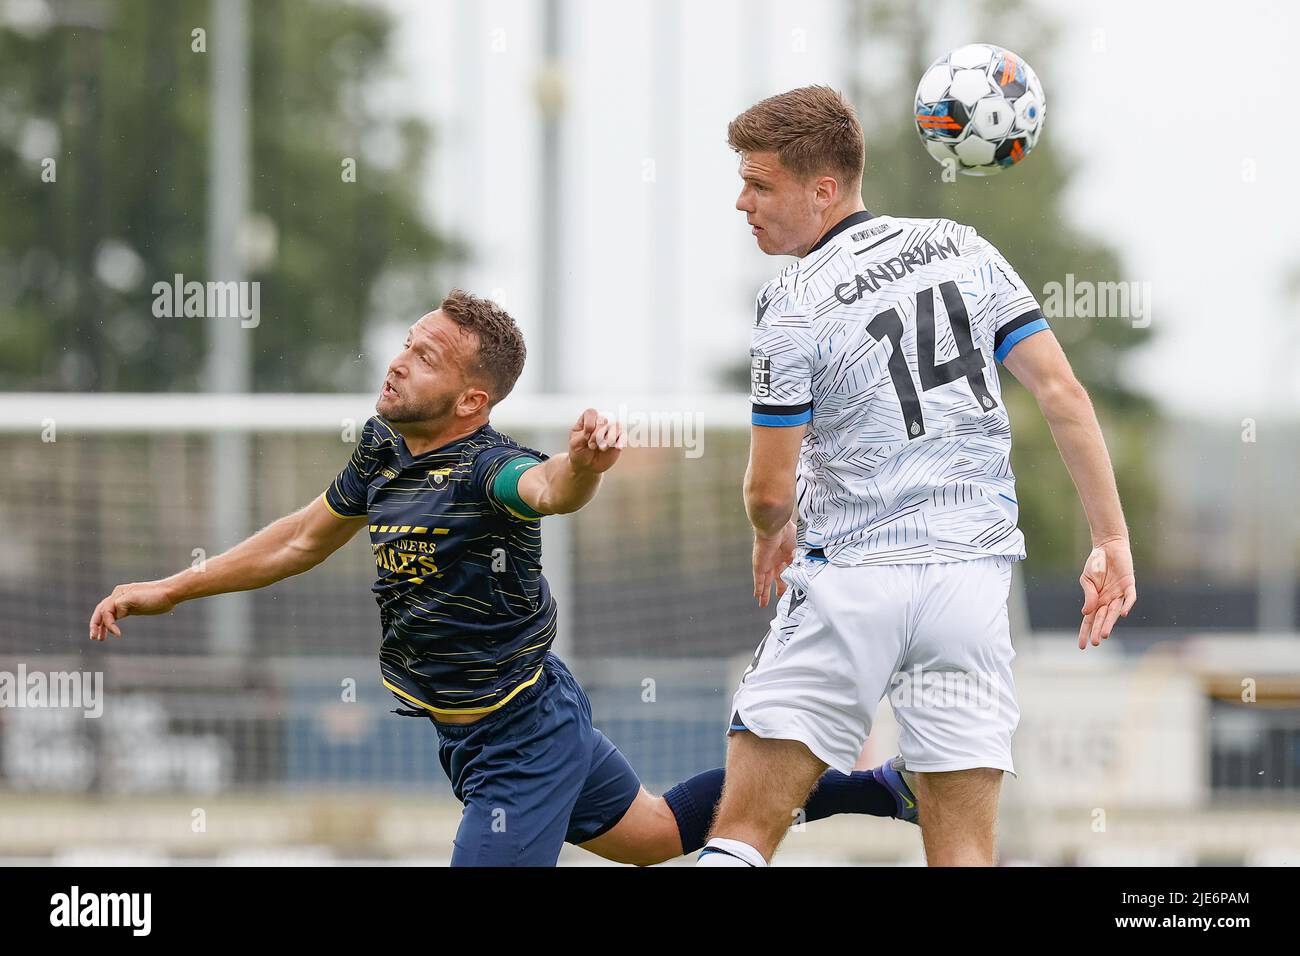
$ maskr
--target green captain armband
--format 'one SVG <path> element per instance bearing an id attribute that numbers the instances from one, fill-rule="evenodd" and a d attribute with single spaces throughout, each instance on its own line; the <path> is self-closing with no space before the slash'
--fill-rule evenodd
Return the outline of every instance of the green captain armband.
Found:
<path id="1" fill-rule="evenodd" d="M 530 520 L 540 518 L 543 514 L 535 510 L 520 498 L 518 487 L 520 478 L 524 472 L 541 463 L 538 459 L 528 456 L 520 456 L 509 461 L 499 470 L 492 483 L 491 490 L 492 497 L 502 506 L 521 519 Z"/>

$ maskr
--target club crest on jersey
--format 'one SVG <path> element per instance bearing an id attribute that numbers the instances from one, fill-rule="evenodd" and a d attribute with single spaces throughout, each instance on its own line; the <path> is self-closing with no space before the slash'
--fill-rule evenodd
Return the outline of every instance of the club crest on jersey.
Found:
<path id="1" fill-rule="evenodd" d="M 752 355 L 751 360 L 751 386 L 753 398 L 764 398 L 769 397 L 770 389 L 770 359 L 764 355 Z"/>
<path id="2" fill-rule="evenodd" d="M 451 468 L 442 468 L 440 469 L 430 470 L 427 474 L 427 478 L 430 485 L 434 490 L 439 490 L 448 486 Z"/>

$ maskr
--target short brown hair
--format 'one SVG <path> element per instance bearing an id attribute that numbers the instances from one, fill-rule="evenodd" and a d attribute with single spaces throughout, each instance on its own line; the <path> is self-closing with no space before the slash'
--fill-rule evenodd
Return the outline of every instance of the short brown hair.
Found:
<path id="1" fill-rule="evenodd" d="M 736 152 L 775 152 L 784 166 L 801 178 L 817 174 L 830 174 L 842 179 L 841 186 L 850 186 L 860 181 L 863 173 L 865 154 L 864 136 L 854 108 L 840 93 L 826 86 L 807 86 L 764 99 L 737 116 L 728 126 L 728 143 Z"/>
<path id="2" fill-rule="evenodd" d="M 512 317 L 493 301 L 476 296 L 459 289 L 452 289 L 439 306 L 440 311 L 461 328 L 473 332 L 478 338 L 478 363 L 471 371 L 483 376 L 489 386 L 492 406 L 505 398 L 513 388 L 523 369 L 526 357 L 526 346 L 521 332 Z"/>

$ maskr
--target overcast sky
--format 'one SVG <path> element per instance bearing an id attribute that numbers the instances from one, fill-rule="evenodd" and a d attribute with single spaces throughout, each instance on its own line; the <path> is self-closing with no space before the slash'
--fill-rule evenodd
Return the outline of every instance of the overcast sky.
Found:
<path id="1" fill-rule="evenodd" d="M 1221 5 L 1108 2 L 1048 6 L 1063 28 L 1052 61 L 1036 63 L 1051 110 L 1045 131 L 1079 163 L 1067 206 L 1077 222 L 1121 250 L 1126 280 L 1151 283 L 1153 343 L 1125 367 L 1139 385 L 1175 412 L 1233 420 L 1300 408 L 1299 295 L 1287 291 L 1286 274 L 1300 268 L 1300 227 L 1292 181 L 1300 163 L 1300 124 L 1286 122 L 1300 10 L 1282 1 L 1234 3 L 1227 17 Z M 723 140 L 727 120 L 758 97 L 813 81 L 843 86 L 847 61 L 837 0 L 705 0 L 688 4 L 689 21 L 672 28 L 672 2 L 569 0 L 566 36 L 568 94 L 563 119 L 563 274 L 544 277 L 560 285 L 567 391 L 698 390 L 721 368 L 744 360 L 754 291 L 789 260 L 762 256 L 732 205 L 738 184 L 734 160 Z M 395 109 L 422 114 L 437 127 L 426 199 L 434 221 L 469 242 L 475 259 L 446 279 L 502 299 L 520 321 L 538 356 L 539 224 L 536 99 L 541 0 L 381 0 L 400 15 L 396 76 L 377 94 Z M 1014 171 L 999 178 L 998 187 L 1014 190 Z M 525 374 L 524 388 L 536 386 L 536 367 Z"/>

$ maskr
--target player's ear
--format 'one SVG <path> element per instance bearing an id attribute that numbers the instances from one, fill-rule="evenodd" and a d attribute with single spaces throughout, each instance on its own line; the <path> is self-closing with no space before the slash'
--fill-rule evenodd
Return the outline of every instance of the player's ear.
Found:
<path id="1" fill-rule="evenodd" d="M 487 410 L 490 405 L 490 395 L 482 388 L 472 386 L 461 394 L 457 407 L 457 413 L 465 417 L 472 417 Z"/>
<path id="2" fill-rule="evenodd" d="M 833 204 L 838 196 L 839 190 L 837 179 L 825 175 L 816 181 L 816 197 L 818 204 L 825 208 Z"/>

